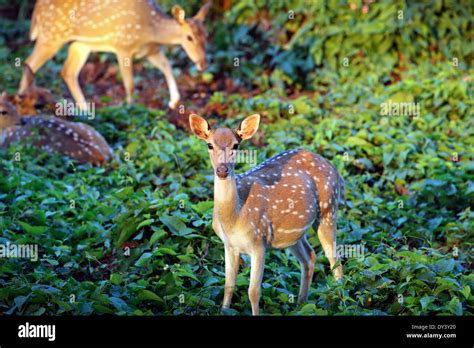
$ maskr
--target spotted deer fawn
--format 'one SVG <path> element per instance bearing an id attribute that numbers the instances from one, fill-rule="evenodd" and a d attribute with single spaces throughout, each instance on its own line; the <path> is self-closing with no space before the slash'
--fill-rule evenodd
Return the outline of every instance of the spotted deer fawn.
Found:
<path id="1" fill-rule="evenodd" d="M 75 122 L 69 122 L 58 117 L 38 116 L 19 116 L 14 105 L 9 102 L 5 93 L 0 96 L 0 147 L 7 147 L 15 142 L 21 142 L 31 137 L 33 146 L 40 148 L 49 152 L 58 152 L 68 156 L 77 161 L 83 163 L 91 163 L 95 165 L 103 164 L 111 159 L 112 155 L 112 151 L 103 137 L 91 127 L 83 123 Z"/>
<path id="2" fill-rule="evenodd" d="M 25 65 L 23 73 L 24 73 L 30 82 L 30 85 L 24 90 L 22 94 L 12 96 L 10 99 L 14 105 L 18 114 L 21 115 L 37 115 L 37 108 L 45 108 L 53 111 L 54 107 L 56 103 L 54 99 L 50 90 L 46 88 L 41 88 L 36 86 L 33 78 L 33 74 L 27 65 Z"/>
<path id="3" fill-rule="evenodd" d="M 170 98 L 169 106 L 174 109 L 181 98 L 169 62 L 161 50 L 160 45 L 181 45 L 200 72 L 206 68 L 206 59 L 205 48 L 207 35 L 203 23 L 211 3 L 203 6 L 193 18 L 185 20 L 185 11 L 179 6 L 175 5 L 172 10 L 174 18 L 170 18 L 157 7 L 153 0 L 37 0 L 31 20 L 30 39 L 36 41 L 33 52 L 25 62 L 34 74 L 43 64 L 53 57 L 64 44 L 70 43 L 67 57 L 61 73 L 77 105 L 82 109 L 87 109 L 87 104 L 78 82 L 78 76 L 90 53 L 96 51 L 116 53 L 125 88 L 127 102 L 132 103 L 133 81 L 133 58 L 145 58 L 154 66 L 161 70 L 164 75 L 169 88 Z M 18 92 L 20 95 L 31 84 L 30 77 L 24 72 Z"/>
<path id="4" fill-rule="evenodd" d="M 316 255 L 306 238 L 305 232 L 312 226 L 317 233 L 336 279 L 342 279 L 342 267 L 337 265 L 338 259 L 336 252 L 336 213 L 339 202 L 344 199 L 344 181 L 333 165 L 319 155 L 303 149 L 287 151 L 267 160 L 243 174 L 235 175 L 234 170 L 236 153 L 242 140 L 250 139 L 256 132 L 259 126 L 260 116 L 256 114 L 245 118 L 236 130 L 225 128 L 211 129 L 207 121 L 198 115 L 192 114 L 190 118 L 190 126 L 194 134 L 206 142 L 214 172 L 214 207 L 212 227 L 224 244 L 225 252 L 225 284 L 223 308 L 229 308 L 238 270 L 240 253 L 249 255 L 251 260 L 250 286 L 248 291 L 253 315 L 259 315 L 259 305 L 260 291 L 263 274 L 266 248 L 283 249 L 288 247 L 301 264 L 301 280 L 298 303 L 302 303 L 306 301 L 313 274 Z"/>

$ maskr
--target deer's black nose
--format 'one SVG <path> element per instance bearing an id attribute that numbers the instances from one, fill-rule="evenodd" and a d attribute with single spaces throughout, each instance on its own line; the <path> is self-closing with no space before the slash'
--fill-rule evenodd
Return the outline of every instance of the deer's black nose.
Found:
<path id="1" fill-rule="evenodd" d="M 225 165 L 219 165 L 216 170 L 216 174 L 219 178 L 224 179 L 228 176 L 229 172 L 229 170 L 227 166 Z"/>

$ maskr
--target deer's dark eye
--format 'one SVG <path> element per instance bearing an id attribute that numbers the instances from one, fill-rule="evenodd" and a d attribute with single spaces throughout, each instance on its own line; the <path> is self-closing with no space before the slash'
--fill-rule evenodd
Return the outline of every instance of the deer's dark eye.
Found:
<path id="1" fill-rule="evenodd" d="M 213 145 L 210 143 L 207 144 L 209 150 L 212 150 L 213 149 Z"/>
<path id="2" fill-rule="evenodd" d="M 192 42 L 193 40 L 193 39 L 189 34 L 187 37 L 188 41 Z"/>
<path id="3" fill-rule="evenodd" d="M 239 146 L 239 144 L 237 143 L 235 144 L 234 144 L 232 149 L 234 150 L 238 150 Z"/>
<path id="4" fill-rule="evenodd" d="M 0 115 L 6 115 L 9 113 L 5 110 L 0 110 Z"/>

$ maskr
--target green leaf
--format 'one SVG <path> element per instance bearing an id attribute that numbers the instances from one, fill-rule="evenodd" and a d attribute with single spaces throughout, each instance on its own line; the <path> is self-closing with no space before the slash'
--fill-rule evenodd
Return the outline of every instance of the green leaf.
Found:
<path id="1" fill-rule="evenodd" d="M 166 232 L 160 229 L 154 232 L 150 239 L 149 244 L 152 245 L 158 240 L 165 236 L 166 236 Z"/>
<path id="2" fill-rule="evenodd" d="M 126 187 L 121 188 L 115 192 L 115 196 L 121 199 L 129 198 L 134 192 L 134 188 L 130 186 L 126 186 Z"/>
<path id="3" fill-rule="evenodd" d="M 213 208 L 214 202 L 212 201 L 203 201 L 193 205 L 192 208 L 197 212 L 201 214 Z"/>
<path id="4" fill-rule="evenodd" d="M 160 248 L 156 248 L 153 253 L 153 255 L 157 256 L 161 256 L 166 254 L 171 255 L 177 255 L 176 251 L 170 248 L 162 247 Z"/>
<path id="5" fill-rule="evenodd" d="M 158 295 L 151 291 L 146 289 L 141 291 L 138 294 L 138 299 L 142 300 L 148 300 L 155 301 L 159 303 L 164 305 L 165 304 L 162 298 L 161 299 Z"/>
<path id="6" fill-rule="evenodd" d="M 471 287 L 468 285 L 467 285 L 461 290 L 460 291 L 464 296 L 467 300 L 468 299 L 471 293 Z"/>
<path id="7" fill-rule="evenodd" d="M 450 258 L 448 259 L 444 259 L 437 262 L 434 266 L 434 270 L 439 274 L 445 274 L 450 272 L 454 269 L 455 265 L 455 263 L 454 259 Z"/>
<path id="8" fill-rule="evenodd" d="M 115 273 L 114 273 L 110 275 L 110 281 L 112 284 L 119 285 L 122 281 L 123 278 L 121 274 Z"/>
<path id="9" fill-rule="evenodd" d="M 458 297 L 453 297 L 449 303 L 447 309 L 453 314 L 459 316 L 463 315 L 463 312 L 462 305 Z"/>
<path id="10" fill-rule="evenodd" d="M 325 310 L 318 308 L 317 308 L 315 304 L 307 304 L 303 306 L 296 314 L 301 315 L 319 315 L 323 316 L 328 315 L 328 312 Z"/>
<path id="11" fill-rule="evenodd" d="M 34 235 L 41 235 L 48 231 L 49 227 L 47 226 L 32 226 L 25 222 L 19 221 L 18 220 L 18 224 L 23 227 L 24 230 L 28 233 Z"/>
<path id="12" fill-rule="evenodd" d="M 347 145 L 351 147 L 368 147 L 373 145 L 364 139 L 358 137 L 354 137 L 352 136 L 347 139 Z"/>
<path id="13" fill-rule="evenodd" d="M 427 309 L 429 305 L 433 302 L 434 298 L 435 297 L 429 296 L 424 296 L 424 297 L 420 299 L 420 303 L 422 307 L 422 309 Z"/>
<path id="14" fill-rule="evenodd" d="M 136 231 L 137 231 L 141 228 L 145 226 L 148 226 L 152 224 L 155 220 L 156 219 L 148 219 L 143 221 L 136 227 Z"/>
<path id="15" fill-rule="evenodd" d="M 149 252 L 146 252 L 142 254 L 140 258 L 136 261 L 135 265 L 139 267 L 143 267 L 150 259 L 151 257 L 152 259 L 153 254 Z"/>
<path id="16" fill-rule="evenodd" d="M 174 216 L 167 215 L 164 215 L 160 216 L 160 221 L 167 226 L 170 231 L 174 234 L 178 236 L 184 236 L 192 233 L 192 229 L 188 228 L 178 217 Z"/>
<path id="17" fill-rule="evenodd" d="M 122 311 L 126 311 L 124 312 L 130 311 L 130 308 L 124 300 L 120 298 L 116 297 L 109 297 L 109 301 L 117 310 Z"/>

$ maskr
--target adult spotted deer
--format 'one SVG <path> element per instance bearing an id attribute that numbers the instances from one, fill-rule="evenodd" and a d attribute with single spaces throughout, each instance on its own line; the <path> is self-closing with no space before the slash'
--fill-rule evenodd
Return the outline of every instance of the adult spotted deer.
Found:
<path id="1" fill-rule="evenodd" d="M 42 116 L 19 116 L 14 105 L 9 102 L 5 93 L 0 96 L 0 147 L 7 147 L 16 142 L 21 142 L 31 137 L 33 146 L 51 152 L 55 151 L 61 153 L 70 157 L 81 163 L 91 163 L 97 165 L 103 164 L 111 159 L 112 155 L 112 151 L 102 135 L 86 124 L 77 122 L 69 122 L 58 117 Z"/>
<path id="2" fill-rule="evenodd" d="M 243 253 L 249 255 L 251 260 L 251 269 L 249 295 L 253 315 L 259 315 L 259 305 L 260 291 L 263 274 L 266 249 L 271 248 L 281 249 L 288 248 L 301 264 L 301 280 L 298 303 L 305 303 L 312 279 L 316 255 L 306 238 L 306 233 L 312 225 L 318 236 L 336 279 L 342 278 L 342 267 L 337 265 L 338 259 L 336 252 L 336 214 L 339 204 L 344 198 L 344 182 L 333 165 L 319 155 L 303 149 L 287 151 L 265 161 L 256 167 L 242 174 L 236 175 L 234 171 L 236 153 L 242 140 L 250 139 L 258 129 L 260 116 L 256 114 L 245 118 L 236 130 L 225 128 L 211 129 L 207 121 L 198 115 L 192 114 L 190 118 L 190 126 L 194 134 L 206 142 L 214 172 L 214 196 L 213 229 L 223 242 L 225 250 L 225 284 L 223 308 L 229 308 L 239 266 L 239 255 Z"/>
<path id="3" fill-rule="evenodd" d="M 169 106 L 174 109 L 180 98 L 176 82 L 173 76 L 171 66 L 160 48 L 161 45 L 181 45 L 200 71 L 206 69 L 206 59 L 205 48 L 207 35 L 203 23 L 210 6 L 210 2 L 203 6 L 193 18 L 185 20 L 185 11 L 179 6 L 175 5 L 172 10 L 174 18 L 170 18 L 157 7 L 153 0 L 37 0 L 31 21 L 30 40 L 36 40 L 33 52 L 25 62 L 34 74 L 43 64 L 53 57 L 65 43 L 70 43 L 68 54 L 61 74 L 78 106 L 84 109 L 88 108 L 78 82 L 78 76 L 90 53 L 94 51 L 111 52 L 116 54 L 125 87 L 127 103 L 132 103 L 133 81 L 133 58 L 145 57 L 154 66 L 162 71 L 168 84 L 170 96 Z M 22 94 L 31 83 L 31 78 L 24 72 L 18 93 Z"/>

